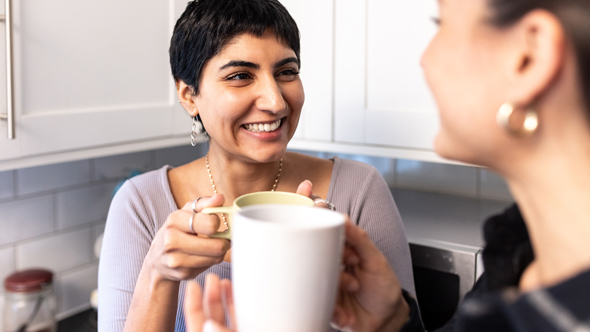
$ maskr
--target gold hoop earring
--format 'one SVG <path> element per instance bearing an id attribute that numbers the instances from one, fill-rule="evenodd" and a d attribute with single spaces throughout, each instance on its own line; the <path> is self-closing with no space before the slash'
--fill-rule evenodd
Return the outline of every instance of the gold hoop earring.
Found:
<path id="1" fill-rule="evenodd" d="M 516 127 L 509 122 L 516 108 L 513 103 L 503 103 L 497 113 L 496 118 L 497 124 L 513 137 L 524 138 L 530 137 L 537 131 L 539 123 L 538 119 L 538 115 L 535 109 L 530 106 L 526 108 L 524 121 L 520 127 Z"/>

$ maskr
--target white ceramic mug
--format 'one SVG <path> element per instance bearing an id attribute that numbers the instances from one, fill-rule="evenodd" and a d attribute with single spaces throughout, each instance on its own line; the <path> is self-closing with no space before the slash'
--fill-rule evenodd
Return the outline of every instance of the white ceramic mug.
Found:
<path id="1" fill-rule="evenodd" d="M 234 214 L 234 222 L 232 234 L 232 279 L 238 331 L 243 332 L 324 332 L 328 330 L 329 322 L 332 315 L 337 293 L 342 253 L 345 237 L 344 230 L 345 218 L 342 214 L 322 208 L 291 205 L 254 205 L 242 208 Z"/>
<path id="2" fill-rule="evenodd" d="M 241 209 L 247 206 L 263 204 L 275 204 L 292 205 L 313 206 L 314 204 L 313 200 L 308 197 L 294 193 L 275 191 L 263 191 L 243 195 L 235 199 L 233 205 L 229 206 L 205 208 L 201 211 L 204 213 L 213 214 L 222 213 L 226 215 L 228 229 L 210 236 L 212 237 L 230 239 L 231 237 L 234 214 Z"/>

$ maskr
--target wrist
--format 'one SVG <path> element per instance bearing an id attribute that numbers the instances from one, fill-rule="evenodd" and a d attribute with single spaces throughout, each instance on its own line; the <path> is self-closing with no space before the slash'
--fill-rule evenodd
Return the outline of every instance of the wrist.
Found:
<path id="1" fill-rule="evenodd" d="M 171 279 L 166 276 L 167 275 L 162 274 L 156 266 L 153 259 L 152 261 L 149 252 L 144 261 L 140 274 L 138 278 L 138 284 L 140 281 L 151 291 L 149 292 L 154 292 L 159 289 L 165 289 L 169 290 L 171 289 L 178 288 L 180 284 L 180 281 Z"/>
<path id="2" fill-rule="evenodd" d="M 375 332 L 395 332 L 400 331 L 410 318 L 410 314 L 411 310 L 409 305 L 406 301 L 402 295 L 399 300 L 393 308 L 391 314 Z"/>

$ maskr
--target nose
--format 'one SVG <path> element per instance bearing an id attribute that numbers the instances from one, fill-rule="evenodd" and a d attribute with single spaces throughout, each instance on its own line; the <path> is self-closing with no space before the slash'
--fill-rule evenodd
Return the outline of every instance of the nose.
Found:
<path id="1" fill-rule="evenodd" d="M 258 89 L 259 93 L 258 97 L 256 101 L 256 106 L 259 110 L 274 113 L 280 113 L 286 109 L 286 103 L 283 97 L 282 92 L 274 77 L 263 80 L 265 81 L 259 81 L 259 85 Z"/>

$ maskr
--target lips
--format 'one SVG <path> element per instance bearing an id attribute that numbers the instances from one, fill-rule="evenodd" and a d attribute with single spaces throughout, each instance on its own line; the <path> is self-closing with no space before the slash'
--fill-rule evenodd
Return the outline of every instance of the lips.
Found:
<path id="1" fill-rule="evenodd" d="M 280 119 L 276 121 L 271 123 L 264 123 L 244 124 L 242 127 L 247 130 L 251 132 L 259 133 L 262 132 L 272 132 L 276 130 L 281 127 L 281 126 L 283 119 Z"/>

